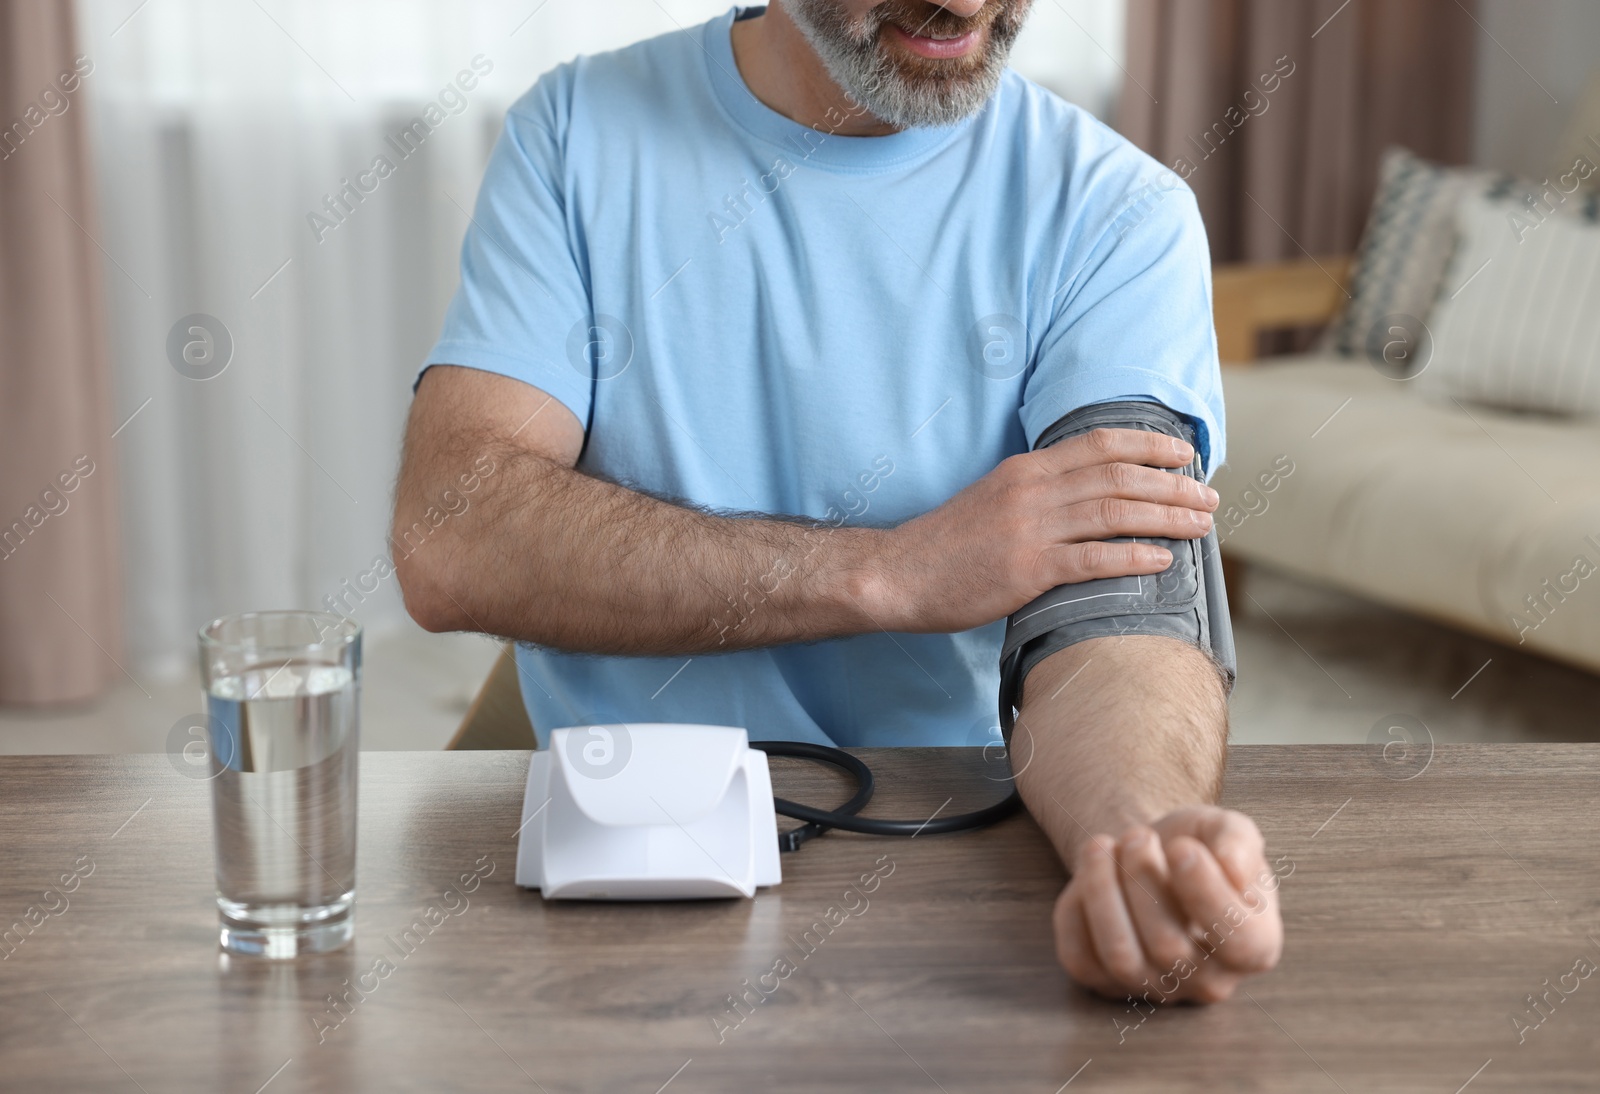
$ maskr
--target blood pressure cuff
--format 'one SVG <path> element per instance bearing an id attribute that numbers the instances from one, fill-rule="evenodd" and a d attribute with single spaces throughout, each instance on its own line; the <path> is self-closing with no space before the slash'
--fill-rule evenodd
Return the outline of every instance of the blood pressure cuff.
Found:
<path id="1" fill-rule="evenodd" d="M 1117 536 L 1108 542 L 1146 542 L 1166 548 L 1174 556 L 1171 566 L 1159 574 L 1096 579 L 1059 586 L 1030 602 L 1009 617 L 1001 654 L 1000 727 L 1009 746 L 1015 709 L 1025 676 L 1036 664 L 1054 652 L 1086 639 L 1123 634 L 1150 634 L 1176 637 L 1209 652 L 1224 675 L 1230 694 L 1236 674 L 1236 661 L 1215 526 L 1204 537 L 1192 540 Z M 1185 419 L 1160 403 L 1140 401 L 1120 401 L 1094 404 L 1075 410 L 1052 424 L 1040 437 L 1035 450 L 1101 427 L 1148 430 L 1178 437 L 1195 446 L 1196 456 L 1189 466 L 1166 470 L 1200 480 L 1203 476 L 1194 429 Z"/>

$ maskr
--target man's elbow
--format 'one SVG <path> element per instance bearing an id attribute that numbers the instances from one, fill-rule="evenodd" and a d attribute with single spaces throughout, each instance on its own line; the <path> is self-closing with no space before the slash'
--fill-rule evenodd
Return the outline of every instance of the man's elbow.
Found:
<path id="1" fill-rule="evenodd" d="M 461 601 L 460 590 L 454 589 L 451 568 L 441 564 L 442 545 L 432 544 L 434 552 L 417 549 L 408 550 L 404 535 L 398 525 L 392 538 L 395 574 L 406 611 L 414 621 L 426 631 L 434 633 L 476 629 Z"/>

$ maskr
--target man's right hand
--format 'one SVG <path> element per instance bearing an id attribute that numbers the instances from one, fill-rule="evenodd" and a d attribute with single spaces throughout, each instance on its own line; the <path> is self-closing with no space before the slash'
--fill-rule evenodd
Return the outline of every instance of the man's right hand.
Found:
<path id="1" fill-rule="evenodd" d="M 1003 618 L 1056 586 L 1107 577 L 1160 573 L 1171 563 L 1171 552 L 1152 544 L 1105 542 L 1114 537 L 1200 538 L 1210 530 L 1219 495 L 1206 484 L 1162 469 L 1186 466 L 1194 456 L 1192 445 L 1167 435 L 1139 430 L 1100 428 L 1039 450 L 1012 456 L 944 504 L 885 533 L 872 612 L 886 629 L 910 632 L 959 632 Z"/>

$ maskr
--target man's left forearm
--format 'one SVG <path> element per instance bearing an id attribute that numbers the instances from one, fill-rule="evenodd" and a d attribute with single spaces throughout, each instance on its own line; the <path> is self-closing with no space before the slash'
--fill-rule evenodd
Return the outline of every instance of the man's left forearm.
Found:
<path id="1" fill-rule="evenodd" d="M 1219 796 L 1226 751 L 1227 708 L 1222 679 L 1206 653 L 1177 639 L 1147 634 L 1095 638 L 1064 648 L 1037 663 L 1024 682 L 1010 752 L 1018 788 L 1033 817 L 1048 835 L 1070 872 L 1082 843 L 1095 833 L 1119 834 L 1131 824 L 1147 824 L 1181 806 L 1214 803 Z"/>

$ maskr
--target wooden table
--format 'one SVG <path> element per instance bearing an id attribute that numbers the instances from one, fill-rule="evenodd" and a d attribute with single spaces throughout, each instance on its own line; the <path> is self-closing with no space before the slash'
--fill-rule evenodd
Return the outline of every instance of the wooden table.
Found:
<path id="1" fill-rule="evenodd" d="M 1225 1005 L 1140 1011 L 1079 993 L 1055 964 L 1047 916 L 1064 876 L 1037 828 L 1023 815 L 981 833 L 893 840 L 831 834 L 784 858 L 785 882 L 753 900 L 664 904 L 548 904 L 513 885 L 515 839 L 527 753 L 369 753 L 362 755 L 357 940 L 344 952 L 279 965 L 224 956 L 217 950 L 207 783 L 182 778 L 163 755 L 0 758 L 0 916 L 7 925 L 45 916 L 0 963 L 0 1089 L 96 1091 L 643 1091 L 1061 1091 L 1507 1091 L 1594 1090 L 1600 1083 L 1600 979 L 1569 975 L 1580 958 L 1600 964 L 1600 749 L 1585 745 L 1440 746 L 1421 775 L 1402 781 L 1359 746 L 1237 747 L 1229 764 L 1228 803 L 1251 812 L 1291 872 L 1281 889 L 1288 939 L 1282 966 Z M 865 751 L 879 778 L 878 814 L 920 816 L 993 800 L 995 770 L 970 750 Z M 839 781 L 821 768 L 774 760 L 778 793 L 819 803 L 837 800 Z M 842 920 L 818 946 L 802 937 L 837 905 Z M 493 871 L 464 903 L 446 893 L 492 862 Z M 66 901 L 43 891 L 89 865 Z M 882 878 L 866 898 L 846 892 L 875 870 Z M 1548 982 L 1556 989 L 1534 1014 L 1525 998 Z M 754 1000 L 746 1017 L 728 1005 L 740 993 Z"/>

